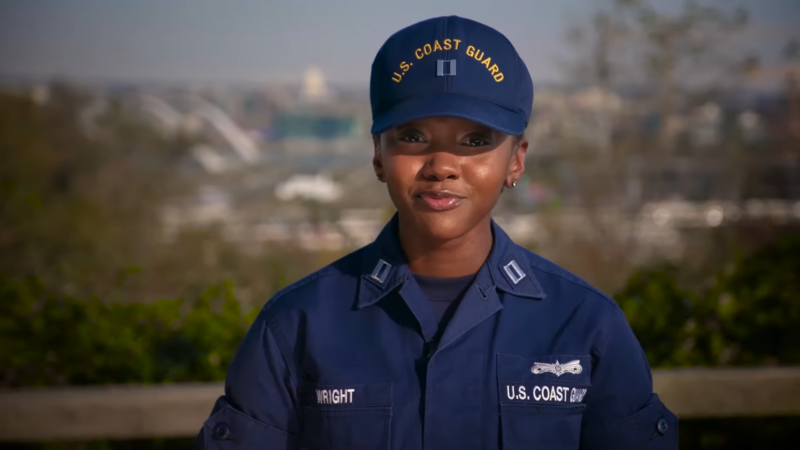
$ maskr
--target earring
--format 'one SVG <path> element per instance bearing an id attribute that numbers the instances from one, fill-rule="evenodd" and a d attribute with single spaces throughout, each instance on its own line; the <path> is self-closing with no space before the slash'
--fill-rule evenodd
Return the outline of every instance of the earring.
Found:
<path id="1" fill-rule="evenodd" d="M 511 186 L 512 188 L 516 187 L 517 183 L 517 182 L 515 179 L 513 182 L 512 180 Z"/>

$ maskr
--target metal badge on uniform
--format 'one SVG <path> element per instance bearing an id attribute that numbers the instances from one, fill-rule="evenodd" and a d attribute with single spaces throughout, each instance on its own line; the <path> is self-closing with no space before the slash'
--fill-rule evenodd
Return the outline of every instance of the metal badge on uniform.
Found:
<path id="1" fill-rule="evenodd" d="M 455 59 L 451 60 L 437 60 L 437 76 L 455 76 L 457 72 L 456 71 L 456 62 L 458 62 Z"/>
<path id="2" fill-rule="evenodd" d="M 558 360 L 554 364 L 535 362 L 531 368 L 531 372 L 536 375 L 547 373 L 552 373 L 559 377 L 563 374 L 570 374 L 577 375 L 581 373 L 583 369 L 580 363 L 580 360 L 573 360 L 561 365 Z"/>
<path id="3" fill-rule="evenodd" d="M 382 284 L 384 283 L 392 265 L 380 258 L 373 271 L 370 276 L 379 283 Z"/>
<path id="4" fill-rule="evenodd" d="M 511 260 L 510 262 L 502 267 L 514 285 L 519 283 L 526 275 L 519 266 L 515 260 Z"/>

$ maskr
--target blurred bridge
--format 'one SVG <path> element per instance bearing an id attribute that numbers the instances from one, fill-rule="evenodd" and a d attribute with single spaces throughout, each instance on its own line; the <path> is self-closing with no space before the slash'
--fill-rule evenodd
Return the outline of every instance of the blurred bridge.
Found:
<path id="1" fill-rule="evenodd" d="M 195 159 L 204 170 L 211 173 L 222 172 L 233 166 L 257 163 L 260 159 L 260 150 L 254 139 L 244 130 L 221 108 L 197 95 L 186 93 L 176 99 L 182 108 L 175 107 L 162 98 L 148 94 L 138 94 L 133 104 L 147 117 L 151 118 L 161 129 L 170 132 L 186 131 L 195 132 L 205 129 L 213 131 L 226 147 L 233 151 L 234 155 L 229 156 L 222 150 L 206 145 L 195 146 L 191 152 Z"/>

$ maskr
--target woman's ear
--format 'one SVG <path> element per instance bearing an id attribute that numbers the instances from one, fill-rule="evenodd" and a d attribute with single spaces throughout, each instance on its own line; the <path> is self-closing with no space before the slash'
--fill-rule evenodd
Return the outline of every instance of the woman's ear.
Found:
<path id="1" fill-rule="evenodd" d="M 379 181 L 384 182 L 384 173 L 382 159 L 380 143 L 380 135 L 373 135 L 374 154 L 373 157 L 373 168 L 376 175 Z"/>
<path id="2" fill-rule="evenodd" d="M 517 182 L 521 178 L 525 168 L 525 159 L 529 143 L 524 137 L 519 137 L 513 148 L 510 162 L 508 175 L 506 181 L 506 186 L 510 188 L 515 187 Z"/>

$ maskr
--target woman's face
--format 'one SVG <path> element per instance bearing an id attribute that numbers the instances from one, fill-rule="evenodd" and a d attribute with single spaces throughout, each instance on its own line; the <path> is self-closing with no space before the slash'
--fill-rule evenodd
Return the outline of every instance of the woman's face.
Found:
<path id="1" fill-rule="evenodd" d="M 388 185 L 389 194 L 400 215 L 403 224 L 436 240 L 449 240 L 462 237 L 482 222 L 488 220 L 504 186 L 509 187 L 522 175 L 528 143 L 524 140 L 520 140 L 467 120 L 453 117 L 435 117 L 410 122 L 374 137 L 375 148 L 374 165 L 377 177 Z"/>

